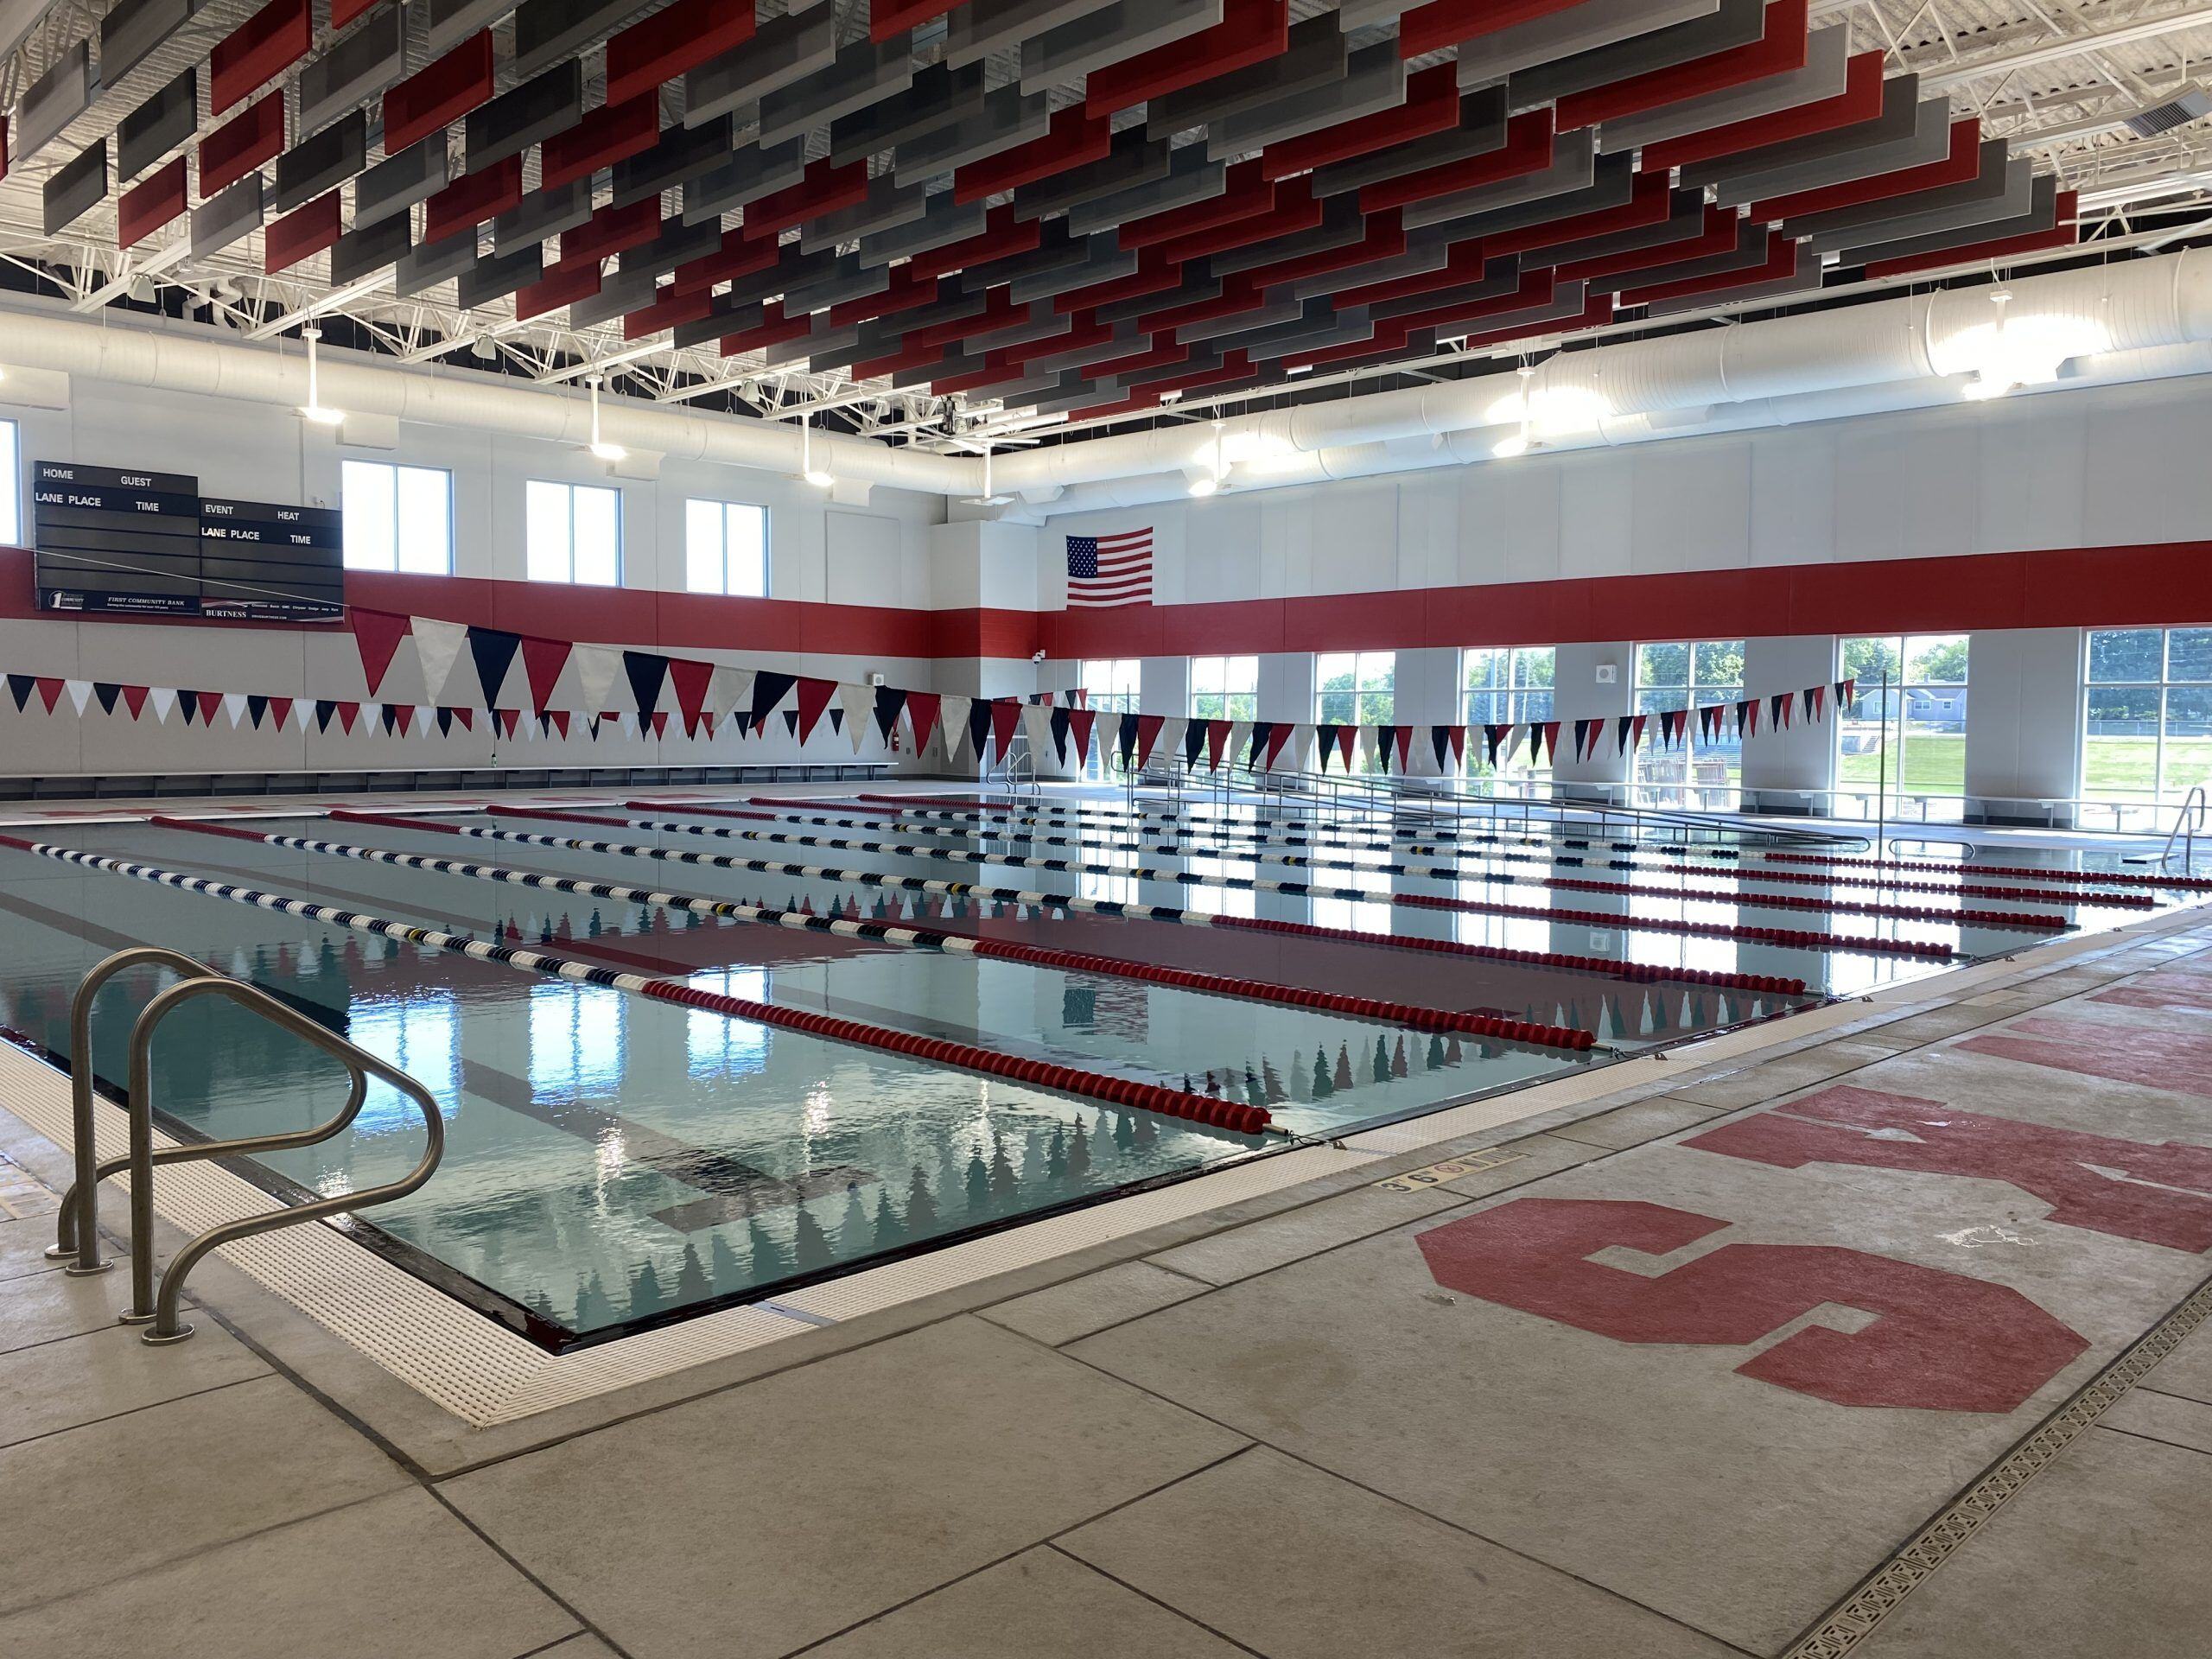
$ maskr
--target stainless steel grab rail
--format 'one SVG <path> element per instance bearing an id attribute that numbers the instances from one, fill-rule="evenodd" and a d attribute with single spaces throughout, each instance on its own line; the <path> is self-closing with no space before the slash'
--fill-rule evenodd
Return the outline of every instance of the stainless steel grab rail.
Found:
<path id="1" fill-rule="evenodd" d="M 187 1275 L 207 1253 L 224 1244 L 282 1227 L 391 1201 L 420 1189 L 435 1171 L 443 1152 L 443 1122 L 435 1101 L 413 1077 L 322 1027 L 256 986 L 229 978 L 174 952 L 147 947 L 119 952 L 96 965 L 80 985 L 72 1008 L 72 1071 L 78 1179 L 62 1201 L 57 1249 L 67 1243 L 79 1259 L 73 1272 L 101 1272 L 97 1241 L 98 1181 L 127 1168 L 130 1174 L 131 1307 L 118 1317 L 123 1324 L 152 1324 L 143 1339 L 150 1344 L 177 1343 L 192 1334 L 192 1326 L 178 1324 L 177 1306 Z M 308 1129 L 160 1148 L 153 1147 L 152 1040 L 162 1021 L 180 1005 L 211 995 L 232 1001 L 329 1053 L 346 1066 L 350 1079 L 347 1102 L 336 1116 Z M 370 1076 L 379 1077 L 411 1099 L 423 1113 L 427 1147 L 416 1167 L 398 1181 L 250 1217 L 208 1229 L 185 1243 L 155 1289 L 153 1170 L 156 1165 L 298 1148 L 327 1141 L 350 1126 L 365 1102 Z M 89 1022 L 91 995 L 120 969 L 151 960 L 190 976 L 153 996 L 133 1024 L 129 1049 L 129 1152 L 124 1158 L 93 1161 Z"/>
<path id="2" fill-rule="evenodd" d="M 2183 874 L 2192 874 L 2194 868 L 2194 840 L 2196 830 L 2203 823 L 2207 809 L 2206 787 L 2201 784 L 2193 786 L 2185 797 L 2173 830 L 2170 834 L 2158 861 L 2161 869 L 2169 869 L 2177 841 L 2183 849 Z"/>

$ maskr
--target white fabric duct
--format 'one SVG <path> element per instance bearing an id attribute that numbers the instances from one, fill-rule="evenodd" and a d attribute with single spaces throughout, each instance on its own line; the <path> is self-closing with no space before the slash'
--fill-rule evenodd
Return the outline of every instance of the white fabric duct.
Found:
<path id="1" fill-rule="evenodd" d="M 0 311 L 0 362 L 170 391 L 295 407 L 307 401 L 306 358 L 298 346 L 226 339 L 193 325 L 139 327 L 111 312 L 85 318 L 12 302 Z M 592 437 L 589 401 L 581 387 L 542 387 L 472 370 L 412 368 L 365 354 L 331 349 L 327 342 L 319 354 L 321 402 L 346 411 L 583 446 Z M 801 470 L 802 437 L 795 425 L 609 397 L 603 402 L 603 438 L 632 449 L 792 474 Z M 947 495 L 977 493 L 981 463 L 816 429 L 811 442 L 814 463 L 849 480 Z"/>

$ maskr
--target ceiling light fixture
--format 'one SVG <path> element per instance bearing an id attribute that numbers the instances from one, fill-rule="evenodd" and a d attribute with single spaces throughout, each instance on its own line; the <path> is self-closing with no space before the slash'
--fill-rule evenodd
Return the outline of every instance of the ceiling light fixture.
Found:
<path id="1" fill-rule="evenodd" d="M 1199 472 L 1189 477 L 1187 492 L 1193 498 L 1205 498 L 1217 493 L 1225 480 L 1229 467 L 1225 454 L 1223 435 L 1223 422 L 1217 418 L 1212 421 L 1212 451 L 1211 462 L 1201 460 L 1199 466 L 1211 467 L 1210 472 Z"/>
<path id="2" fill-rule="evenodd" d="M 1530 382 L 1535 370 L 1525 363 L 1517 367 L 1516 372 L 1522 382 L 1517 399 L 1519 410 L 1519 431 L 1497 442 L 1493 448 L 1493 456 L 1502 459 L 1518 458 L 1539 445 L 1532 436 L 1533 400 Z"/>
<path id="3" fill-rule="evenodd" d="M 821 489 L 830 489 L 836 482 L 834 474 L 826 468 L 817 468 L 812 461 L 810 414 L 802 413 L 802 478 L 806 483 Z"/>
<path id="4" fill-rule="evenodd" d="M 341 424 L 346 416 L 341 410 L 323 406 L 320 397 L 318 347 L 321 334 L 319 327 L 310 325 L 302 329 L 302 336 L 306 343 L 308 377 L 308 402 L 298 408 L 298 411 L 305 419 L 320 425 L 334 427 Z"/>
<path id="5" fill-rule="evenodd" d="M 623 447 L 604 441 L 601 434 L 601 388 L 603 378 L 599 372 L 587 375 L 591 410 L 591 435 L 588 449 L 593 455 L 603 461 L 613 462 L 626 459 L 627 452 Z"/>

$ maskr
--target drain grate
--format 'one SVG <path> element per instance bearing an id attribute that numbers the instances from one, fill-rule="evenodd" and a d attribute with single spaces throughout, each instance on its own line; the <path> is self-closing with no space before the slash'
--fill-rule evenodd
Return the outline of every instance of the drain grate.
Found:
<path id="1" fill-rule="evenodd" d="M 2023 1489 L 2171 1351 L 2212 1316 L 2212 1280 L 2207 1281 L 2011 1451 L 1790 1648 L 1783 1659 L 1842 1659 L 1988 1521 L 2006 1501 Z"/>

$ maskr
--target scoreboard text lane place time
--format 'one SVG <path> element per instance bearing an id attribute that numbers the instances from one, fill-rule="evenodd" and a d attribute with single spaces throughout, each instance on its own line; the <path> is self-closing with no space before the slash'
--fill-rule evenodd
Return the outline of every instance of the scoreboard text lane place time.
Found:
<path id="1" fill-rule="evenodd" d="M 41 461 L 35 468 L 36 579 L 41 608 L 129 614 L 196 616 L 219 620 L 335 622 L 343 616 L 342 516 L 334 510 L 202 498 L 191 477 Z"/>

